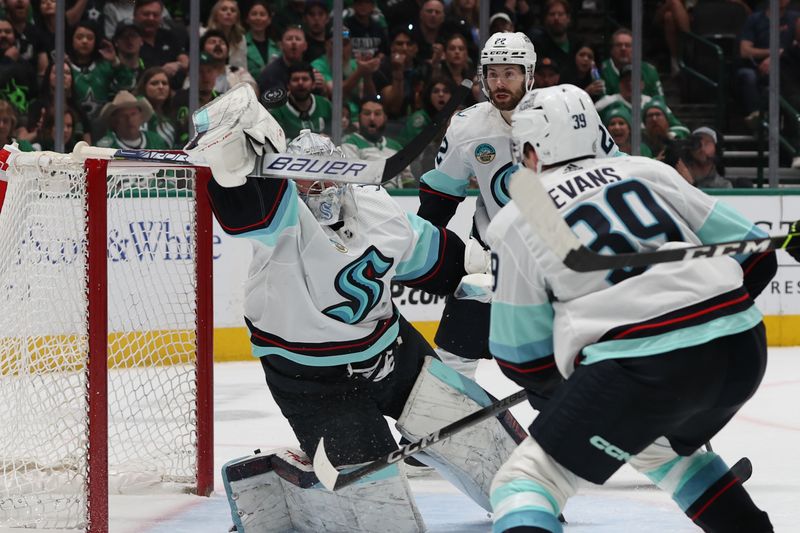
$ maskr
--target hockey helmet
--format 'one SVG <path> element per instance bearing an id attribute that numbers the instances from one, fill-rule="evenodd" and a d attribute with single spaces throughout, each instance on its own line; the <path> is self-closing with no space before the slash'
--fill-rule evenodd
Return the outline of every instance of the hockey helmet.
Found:
<path id="1" fill-rule="evenodd" d="M 319 180 L 296 180 L 299 196 L 321 224 L 329 225 L 338 222 L 342 219 L 342 209 L 344 202 L 344 198 L 350 189 L 348 185 L 336 182 Z M 318 155 L 337 158 L 345 158 L 344 152 L 327 137 L 304 129 L 287 146 L 286 153 L 306 155 Z"/>
<path id="2" fill-rule="evenodd" d="M 588 94 L 576 86 L 566 84 L 534 90 L 529 93 L 521 100 L 512 116 L 512 151 L 517 162 L 524 160 L 524 145 L 529 144 L 535 149 L 539 162 L 536 171 L 540 172 L 543 165 L 551 165 L 583 157 L 593 157 L 597 152 L 597 146 L 601 121 L 592 101 Z"/>
<path id="3" fill-rule="evenodd" d="M 489 37 L 481 51 L 480 64 L 481 82 L 484 95 L 489 99 L 489 91 L 486 82 L 486 78 L 489 65 L 506 64 L 519 65 L 523 67 L 525 76 L 525 88 L 528 92 L 533 89 L 534 81 L 534 73 L 537 57 L 534 47 L 530 39 L 523 33 L 498 32 Z"/>

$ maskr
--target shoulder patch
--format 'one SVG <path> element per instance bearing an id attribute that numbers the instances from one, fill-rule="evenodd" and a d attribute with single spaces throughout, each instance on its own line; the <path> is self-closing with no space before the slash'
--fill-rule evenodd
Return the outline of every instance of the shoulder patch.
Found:
<path id="1" fill-rule="evenodd" d="M 494 147 L 490 144 L 486 143 L 480 143 L 475 149 L 475 156 L 476 160 L 483 164 L 487 164 L 494 160 L 496 155 L 496 151 Z"/>

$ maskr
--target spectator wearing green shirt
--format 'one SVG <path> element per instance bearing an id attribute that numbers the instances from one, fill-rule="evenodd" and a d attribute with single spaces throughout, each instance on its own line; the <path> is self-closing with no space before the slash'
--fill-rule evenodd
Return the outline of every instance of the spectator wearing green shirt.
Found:
<path id="1" fill-rule="evenodd" d="M 101 122 L 108 125 L 109 129 L 105 136 L 96 142 L 97 146 L 110 148 L 139 150 L 146 149 L 163 150 L 169 148 L 162 138 L 153 132 L 141 129 L 153 115 L 153 108 L 146 99 L 138 99 L 131 93 L 123 90 L 118 92 L 114 99 L 103 107 L 99 117 Z"/>
<path id="2" fill-rule="evenodd" d="M 620 74 L 623 67 L 632 63 L 633 38 L 630 30 L 623 28 L 618 30 L 612 35 L 611 42 L 610 58 L 604 61 L 601 67 L 602 77 L 605 82 L 606 94 L 610 95 L 620 93 Z M 644 81 L 643 94 L 653 97 L 663 97 L 664 94 L 659 75 L 656 69 L 652 64 L 643 61 L 641 65 L 642 77 Z"/>
<path id="3" fill-rule="evenodd" d="M 341 148 L 347 157 L 365 160 L 377 160 L 386 159 L 397 153 L 403 147 L 395 140 L 384 136 L 387 119 L 382 103 L 373 97 L 362 101 L 358 117 L 359 130 L 346 136 L 342 139 Z M 417 188 L 417 183 L 410 171 L 407 167 L 398 175 L 384 185 L 389 188 Z"/>
<path id="4" fill-rule="evenodd" d="M 607 95 L 595 102 L 595 107 L 603 118 L 606 109 L 612 106 L 622 105 L 631 110 L 632 88 L 632 69 L 631 65 L 625 65 L 621 70 L 619 84 L 619 92 L 615 94 L 611 94 Z M 666 104 L 662 96 L 653 97 L 643 94 L 641 99 L 642 109 L 642 117 L 645 127 L 647 123 L 645 119 L 648 109 L 655 106 L 659 108 L 665 117 L 670 138 L 679 139 L 688 137 L 689 131 L 687 127 L 677 118 Z M 640 82 L 644 85 L 644 79 Z"/>
<path id="5" fill-rule="evenodd" d="M 631 147 L 631 134 L 632 130 L 631 126 L 632 120 L 630 109 L 622 104 L 617 104 L 608 107 L 601 116 L 604 124 L 611 135 L 614 141 L 622 152 L 631 155 L 633 154 Z M 645 142 L 641 142 L 639 155 L 645 157 L 653 157 L 652 152 Z"/>
<path id="6" fill-rule="evenodd" d="M 153 109 L 152 116 L 146 124 L 146 129 L 158 135 L 169 148 L 178 148 L 183 146 L 176 142 L 176 124 L 172 93 L 169 84 L 169 76 L 162 67 L 152 67 L 143 72 L 139 79 L 134 93 L 137 97 L 146 99 Z"/>
<path id="7" fill-rule="evenodd" d="M 89 119 L 93 120 L 97 118 L 102 108 L 113 96 L 119 88 L 133 86 L 134 71 L 121 63 L 111 42 L 105 39 L 100 40 L 97 28 L 92 22 L 81 21 L 75 27 L 69 41 L 68 60 L 72 73 L 74 91 L 76 98 Z"/>
<path id="8" fill-rule="evenodd" d="M 297 136 L 304 128 L 316 133 L 328 133 L 330 129 L 332 110 L 331 102 L 326 98 L 312 93 L 314 85 L 314 71 L 310 64 L 302 62 L 288 66 L 288 98 L 285 105 L 269 110 L 281 126 L 289 140 Z"/>
<path id="9" fill-rule="evenodd" d="M 258 79 L 259 75 L 266 65 L 279 56 L 281 52 L 279 47 L 274 39 L 272 22 L 273 13 L 269 4 L 264 0 L 255 0 L 246 12 L 245 23 L 248 30 L 245 36 L 247 44 L 247 68 L 254 79 Z"/>
<path id="10" fill-rule="evenodd" d="M 354 57 L 348 28 L 344 27 L 343 32 L 342 62 L 343 68 L 343 84 L 342 89 L 346 105 L 350 108 L 351 116 L 355 116 L 359 111 L 359 102 L 364 98 L 370 98 L 376 96 L 376 90 L 372 75 L 380 67 L 380 57 L 364 53 Z M 311 62 L 312 68 L 321 74 L 324 80 L 323 95 L 327 98 L 331 99 L 333 88 L 332 61 L 333 47 L 332 28 L 328 28 L 326 35 L 325 48 L 325 54 Z"/>

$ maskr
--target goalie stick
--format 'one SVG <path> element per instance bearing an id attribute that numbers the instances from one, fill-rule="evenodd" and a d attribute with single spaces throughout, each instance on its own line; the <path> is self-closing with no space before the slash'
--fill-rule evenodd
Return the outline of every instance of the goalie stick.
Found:
<path id="1" fill-rule="evenodd" d="M 313 179 L 358 184 L 379 185 L 394 178 L 411 163 L 447 124 L 450 117 L 471 91 L 472 84 L 471 80 L 463 80 L 446 105 L 436 114 L 431 125 L 416 136 L 402 149 L 387 159 L 369 161 L 283 153 L 269 153 L 258 158 L 252 176 L 262 178 L 293 179 Z M 80 141 L 73 150 L 73 156 L 82 159 L 91 158 L 132 161 L 145 161 L 184 165 L 207 166 L 207 162 L 190 148 L 186 150 L 134 150 L 92 147 Z"/>
<path id="2" fill-rule="evenodd" d="M 699 245 L 661 250 L 611 255 L 597 253 L 582 244 L 562 217 L 538 178 L 530 170 L 522 169 L 512 175 L 509 185 L 510 195 L 526 222 L 536 231 L 537 235 L 561 260 L 570 269 L 579 272 L 610 270 L 649 266 L 653 264 L 743 254 L 761 253 L 781 249 L 792 249 L 800 247 L 800 232 L 794 231 L 786 235 Z"/>
<path id="3" fill-rule="evenodd" d="M 315 472 L 322 485 L 329 490 L 334 491 L 352 484 L 364 477 L 403 460 L 412 455 L 479 422 L 499 414 L 527 398 L 527 392 L 523 389 L 503 399 L 497 401 L 422 438 L 415 442 L 405 445 L 383 457 L 349 471 L 338 471 L 328 459 L 324 446 L 324 439 L 320 439 L 313 462 Z"/>

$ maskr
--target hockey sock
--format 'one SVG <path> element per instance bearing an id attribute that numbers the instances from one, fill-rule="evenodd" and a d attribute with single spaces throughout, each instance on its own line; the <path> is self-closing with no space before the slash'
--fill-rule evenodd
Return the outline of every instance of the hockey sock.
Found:
<path id="1" fill-rule="evenodd" d="M 552 494 L 541 484 L 531 479 L 516 479 L 493 490 L 491 497 L 494 515 L 493 533 L 563 533 L 563 528 L 558 518 L 559 512 L 558 504 Z"/>

